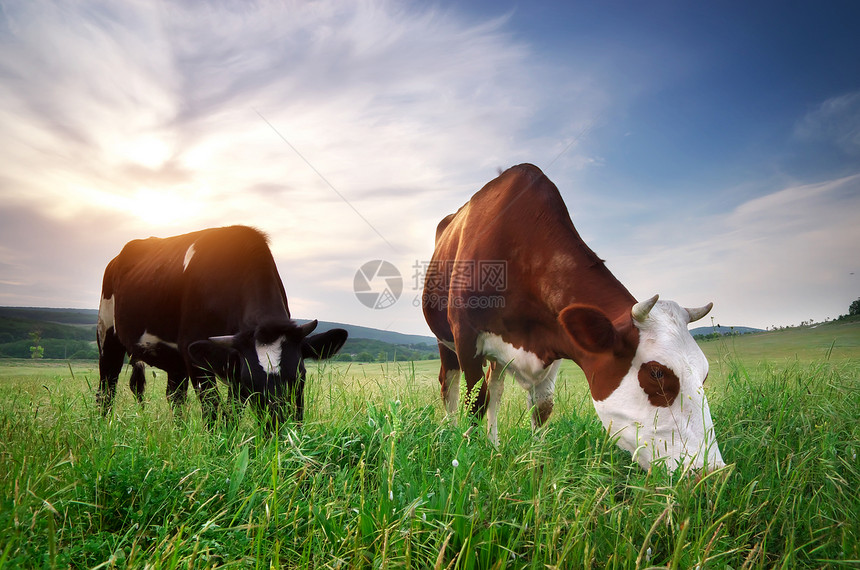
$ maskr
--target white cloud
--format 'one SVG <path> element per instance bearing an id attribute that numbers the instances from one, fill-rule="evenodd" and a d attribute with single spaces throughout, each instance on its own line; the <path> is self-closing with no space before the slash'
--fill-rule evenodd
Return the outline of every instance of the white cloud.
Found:
<path id="1" fill-rule="evenodd" d="M 595 65 L 594 50 L 540 52 L 511 32 L 513 14 L 479 21 L 458 13 L 393 1 L 343 2 L 166 3 L 91 1 L 72 3 L 40 1 L 3 4 L 0 27 L 0 304 L 96 306 L 103 265 L 130 239 L 236 223 L 253 224 L 267 231 L 296 315 L 425 332 L 420 311 L 410 304 L 412 265 L 431 256 L 435 225 L 496 174 L 496 169 L 528 160 L 542 166 L 563 191 L 583 235 L 638 298 L 660 293 L 688 305 L 716 301 L 715 315 L 734 324 L 779 324 L 807 319 L 804 296 L 827 296 L 820 317 L 837 315 L 857 293 L 841 274 L 853 271 L 859 233 L 850 217 L 859 210 L 857 177 L 813 185 L 796 185 L 746 203 L 731 212 L 698 217 L 676 199 L 660 195 L 630 202 L 634 192 L 591 191 L 576 183 L 588 169 L 612 170 L 620 157 L 592 146 L 592 127 L 630 128 L 624 114 L 633 112 L 642 92 L 653 94 L 701 63 L 658 50 L 627 61 L 606 40 Z M 860 151 L 857 92 L 827 100 L 796 124 L 795 139 L 833 144 L 853 157 Z M 357 267 L 371 259 L 388 259 L 399 268 L 408 287 L 393 309 L 370 311 L 353 298 L 352 280 Z M 280 137 L 295 147 L 367 221 L 358 216 Z M 713 203 L 727 200 L 716 188 Z"/>
<path id="2" fill-rule="evenodd" d="M 793 136 L 799 140 L 809 142 L 828 142 L 834 145 L 848 155 L 855 156 L 860 155 L 860 90 L 846 94 L 830 98 L 826 100 L 802 118 L 795 126 Z"/>
<path id="3" fill-rule="evenodd" d="M 530 48 L 506 31 L 507 18 L 467 21 L 458 14 L 388 1 L 349 3 L 322 0 L 314 3 L 184 4 L 94 1 L 72 4 L 49 1 L 4 5 L 0 49 L 0 153 L 5 157 L 0 170 L 0 219 L 29 210 L 66 228 L 95 233 L 115 253 L 129 239 L 151 235 L 169 235 L 209 226 L 246 222 L 268 231 L 288 289 L 301 292 L 300 280 L 324 279 L 324 288 L 301 293 L 311 303 L 327 294 L 350 294 L 354 269 L 370 258 L 391 258 L 406 272 L 415 260 L 430 257 L 435 224 L 493 176 L 496 169 L 524 160 L 548 160 L 608 102 L 591 78 L 578 83 L 574 70 L 536 64 Z M 397 250 L 393 251 L 280 138 L 285 137 Z M 79 259 L 92 255 L 73 231 L 63 239 L 70 256 Z M 22 262 L 17 273 L 50 274 L 34 259 Z M 589 163 L 574 148 L 565 156 L 580 167 Z M 321 258 L 342 271 L 336 275 L 314 263 Z M 86 278 L 96 299 L 100 274 Z M 6 233 L 25 248 L 29 236 Z M 15 288 L 1 288 L 12 304 Z M 547 127 L 536 133 L 530 130 L 536 120 Z M 558 101 L 577 101 L 577 106 L 560 105 Z M 544 88 L 563 77 L 558 88 Z"/>
<path id="4" fill-rule="evenodd" d="M 813 184 L 791 186 L 744 203 L 728 213 L 715 215 L 666 230 L 667 219 L 659 225 L 650 224 L 640 230 L 644 239 L 630 243 L 636 249 L 620 257 L 615 272 L 637 297 L 642 298 L 656 292 L 685 304 L 703 304 L 708 301 L 715 301 L 714 318 L 723 324 L 764 327 L 775 324 L 795 324 L 811 318 L 819 320 L 845 313 L 849 303 L 857 296 L 857 281 L 851 274 L 858 271 L 857 245 L 860 241 L 860 226 L 856 222 L 856 212 L 860 211 L 860 179 L 859 175 Z"/>

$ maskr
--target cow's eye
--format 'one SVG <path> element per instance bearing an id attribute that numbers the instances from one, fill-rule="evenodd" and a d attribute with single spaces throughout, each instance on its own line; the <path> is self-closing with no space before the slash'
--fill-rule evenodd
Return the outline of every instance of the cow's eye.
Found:
<path id="1" fill-rule="evenodd" d="M 661 380 L 663 377 L 663 372 L 661 369 L 657 368 L 652 368 L 651 372 L 650 373 L 651 377 L 656 380 Z"/>

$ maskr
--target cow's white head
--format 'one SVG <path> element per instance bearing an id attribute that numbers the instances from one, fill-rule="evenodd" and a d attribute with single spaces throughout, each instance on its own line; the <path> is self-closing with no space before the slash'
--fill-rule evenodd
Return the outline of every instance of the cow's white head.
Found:
<path id="1" fill-rule="evenodd" d="M 594 354 L 594 372 L 590 378 L 593 402 L 598 415 L 610 434 L 618 437 L 618 446 L 631 452 L 635 460 L 645 469 L 661 458 L 671 470 L 681 467 L 713 469 L 724 466 L 714 432 L 713 424 L 703 385 L 708 373 L 708 361 L 688 331 L 687 324 L 703 317 L 710 311 L 712 304 L 696 309 L 686 309 L 671 301 L 660 301 L 655 297 L 634 305 L 625 327 L 609 323 L 585 312 L 590 309 L 571 307 L 562 314 L 562 323 L 579 344 Z M 631 345 L 630 340 L 638 337 L 638 341 Z M 601 360 L 612 365 L 601 364 Z"/>
<path id="2" fill-rule="evenodd" d="M 303 419 L 303 395 L 306 372 L 304 361 L 308 359 L 318 360 L 330 358 L 338 352 L 346 341 L 348 334 L 345 329 L 334 329 L 318 334 L 311 335 L 317 324 L 315 320 L 300 326 L 289 320 L 277 319 L 261 323 L 257 327 L 232 335 L 213 337 L 192 343 L 187 350 L 193 363 L 205 372 L 211 372 L 227 381 L 231 396 L 238 399 L 240 403 L 250 403 L 260 414 L 269 416 L 270 423 L 277 422 L 284 423 L 288 409 L 292 408 L 294 419 L 300 423 Z"/>

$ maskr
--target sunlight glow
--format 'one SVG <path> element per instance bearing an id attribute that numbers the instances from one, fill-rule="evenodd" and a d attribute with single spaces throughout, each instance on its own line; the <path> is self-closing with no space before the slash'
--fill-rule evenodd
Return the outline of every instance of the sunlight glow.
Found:
<path id="1" fill-rule="evenodd" d="M 179 220 L 191 217 L 194 211 L 194 204 L 183 195 L 184 193 L 175 189 L 166 190 L 147 188 L 139 188 L 133 196 L 128 199 L 129 211 L 135 216 L 146 223 L 154 225 L 169 225 Z"/>
<path id="2" fill-rule="evenodd" d="M 157 136 L 145 135 L 124 143 L 119 146 L 118 150 L 126 159 L 151 169 L 155 169 L 159 168 L 170 158 L 172 151 L 170 145 Z"/>

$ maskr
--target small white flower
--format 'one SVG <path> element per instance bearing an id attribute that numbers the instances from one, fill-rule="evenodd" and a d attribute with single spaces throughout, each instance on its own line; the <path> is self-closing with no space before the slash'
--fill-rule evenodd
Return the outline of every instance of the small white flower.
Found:
<path id="1" fill-rule="evenodd" d="M 426 522 L 427 519 L 426 514 L 427 513 L 422 513 L 422 521 L 425 522 Z"/>
<path id="2" fill-rule="evenodd" d="M 453 459 L 455 460 L 452 460 L 452 466 L 455 468 L 459 466 L 459 463 L 457 459 Z"/>
<path id="3" fill-rule="evenodd" d="M 393 500 L 394 496 L 393 494 L 393 490 L 390 490 L 389 493 L 389 500 Z"/>
<path id="4" fill-rule="evenodd" d="M 646 561 L 650 561 L 652 556 L 652 551 L 651 547 L 648 547 L 646 551 Z"/>

